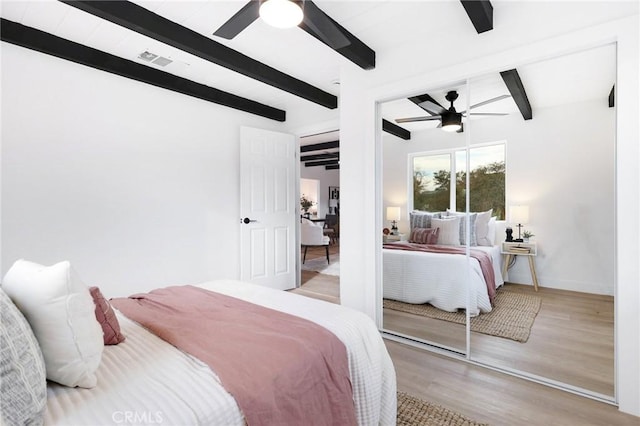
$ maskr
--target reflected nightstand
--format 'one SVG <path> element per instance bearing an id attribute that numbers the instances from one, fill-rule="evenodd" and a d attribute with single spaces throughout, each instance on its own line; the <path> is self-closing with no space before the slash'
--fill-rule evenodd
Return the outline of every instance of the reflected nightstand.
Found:
<path id="1" fill-rule="evenodd" d="M 535 291 L 538 291 L 538 282 L 534 260 L 537 255 L 537 244 L 534 242 L 503 242 L 501 252 L 504 258 L 504 262 L 502 270 L 503 279 L 504 277 L 505 279 L 509 265 L 514 256 L 526 256 L 529 262 L 530 270 Z"/>

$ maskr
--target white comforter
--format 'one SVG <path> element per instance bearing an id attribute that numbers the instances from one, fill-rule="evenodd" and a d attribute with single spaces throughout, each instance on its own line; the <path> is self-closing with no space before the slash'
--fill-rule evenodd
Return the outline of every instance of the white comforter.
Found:
<path id="1" fill-rule="evenodd" d="M 461 255 L 383 249 L 383 292 L 384 298 L 415 304 L 422 304 L 429 303 L 438 308 L 452 313 L 467 306 L 467 287 L 470 292 L 469 296 L 470 303 L 469 312 L 472 317 L 492 310 L 488 295 L 485 281 L 478 260 Z M 496 283 L 496 288 L 505 283 L 501 273 L 501 256 L 499 246 L 489 247 L 480 246 L 472 248 L 487 252 L 491 255 Z"/>
<path id="2" fill-rule="evenodd" d="M 225 391 L 214 372 L 205 364 L 170 345 L 118 313 L 119 322 L 127 339 L 117 346 L 106 346 L 98 373 L 98 386 L 93 389 L 69 388 L 52 383 L 48 384 L 48 398 L 45 425 L 112 425 L 117 424 L 160 425 L 244 425 L 244 419 L 233 397 Z M 359 425 L 395 425 L 396 407 L 396 385 L 394 369 L 381 337 L 373 322 L 362 313 L 336 305 L 298 295 L 238 281 L 226 280 L 203 283 L 198 286 L 308 319 L 332 331 L 346 345 L 357 416 Z"/>

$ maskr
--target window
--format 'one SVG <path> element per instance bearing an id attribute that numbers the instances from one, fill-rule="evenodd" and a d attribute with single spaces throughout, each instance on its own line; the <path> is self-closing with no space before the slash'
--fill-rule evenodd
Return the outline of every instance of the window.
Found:
<path id="1" fill-rule="evenodd" d="M 467 149 L 446 152 L 414 154 L 410 159 L 413 194 L 413 209 L 429 211 L 443 211 L 447 209 L 465 212 L 466 182 L 466 161 Z M 470 175 L 469 180 L 469 192 L 470 211 L 485 211 L 493 208 L 493 214 L 501 221 L 505 216 L 505 143 L 484 146 L 473 147 L 468 150 Z M 452 173 L 455 177 L 455 184 L 451 184 Z"/>

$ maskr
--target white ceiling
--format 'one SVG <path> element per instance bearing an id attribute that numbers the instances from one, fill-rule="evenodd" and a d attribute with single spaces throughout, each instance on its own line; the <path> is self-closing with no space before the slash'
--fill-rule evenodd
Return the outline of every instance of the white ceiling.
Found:
<path id="1" fill-rule="evenodd" d="M 325 108 L 197 57 L 54 0 L 36 1 L 1 1 L 1 14 L 3 18 L 46 31 L 55 35 L 192 80 L 298 114 L 339 117 L 336 109 L 328 113 Z M 479 37 L 458 0 L 428 1 L 340 1 L 314 0 L 318 7 L 377 52 L 376 71 L 362 71 L 383 73 L 394 66 L 395 47 L 401 44 L 417 44 L 416 54 L 431 55 L 444 66 L 455 61 L 455 55 L 442 53 L 449 43 L 454 46 L 472 37 Z M 224 40 L 211 34 L 244 5 L 245 1 L 220 1 L 134 0 L 139 5 L 290 75 L 338 96 L 340 69 L 348 60 L 297 27 L 285 30 L 272 28 L 258 20 L 232 40 Z M 529 25 L 534 33 L 546 24 L 545 34 L 555 34 L 639 12 L 637 2 L 574 2 L 497 1 L 492 1 L 494 8 L 494 27 L 507 33 L 510 29 Z M 567 75 L 560 76 L 543 64 L 518 68 L 533 107 L 546 106 L 581 97 L 605 96 L 611 84 L 612 69 L 602 69 L 599 75 L 587 73 L 595 68 L 588 64 L 603 63 L 600 57 L 586 57 L 577 55 L 563 59 Z M 471 104 L 507 92 L 497 74 L 472 82 Z M 385 106 L 385 116 L 391 119 L 422 114 L 419 108 L 405 100 Z M 466 105 L 466 94 L 462 82 L 427 92 L 445 106 L 444 94 L 450 89 L 459 89 L 460 97 L 456 103 L 457 107 Z M 173 60 L 171 64 L 161 67 L 143 61 L 137 57 L 145 50 Z M 508 100 L 488 106 L 484 110 L 514 112 L 515 105 Z M 565 79 L 574 83 L 579 80 L 588 83 L 574 92 L 567 90 Z M 410 130 L 421 125 L 413 123 L 405 126 Z"/>

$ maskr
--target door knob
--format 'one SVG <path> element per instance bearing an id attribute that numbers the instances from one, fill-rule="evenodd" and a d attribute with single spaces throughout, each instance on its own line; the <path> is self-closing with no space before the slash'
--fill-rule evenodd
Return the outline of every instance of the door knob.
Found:
<path id="1" fill-rule="evenodd" d="M 241 224 L 243 222 L 244 224 L 248 224 L 252 222 L 257 222 L 257 220 L 252 220 L 247 217 L 245 217 L 245 218 L 241 220 Z"/>

